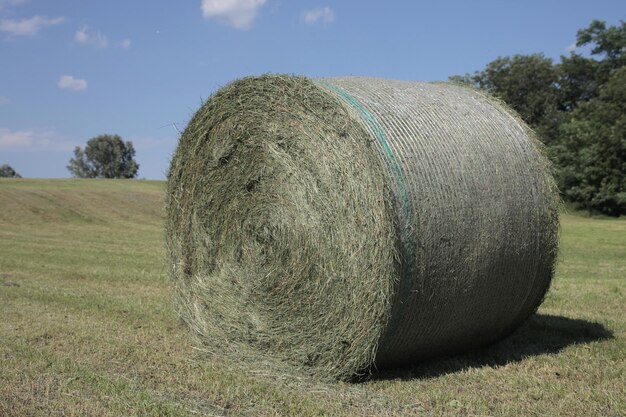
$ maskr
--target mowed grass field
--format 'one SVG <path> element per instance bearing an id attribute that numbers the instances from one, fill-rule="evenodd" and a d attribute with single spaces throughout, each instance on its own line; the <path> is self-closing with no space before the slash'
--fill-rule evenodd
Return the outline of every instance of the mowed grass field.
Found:
<path id="1" fill-rule="evenodd" d="M 593 218 L 563 214 L 561 255 L 552 289 L 540 310 L 523 327 L 501 343 L 460 356 L 444 358 L 401 369 L 383 371 L 357 383 L 326 383 L 291 375 L 269 375 L 206 356 L 192 347 L 192 340 L 171 309 L 165 266 L 162 219 L 164 186 L 162 182 L 126 180 L 26 180 L 0 179 L 0 416 L 155 416 L 222 415 L 351 416 L 372 415 L 529 416 L 626 416 L 626 219 Z"/>

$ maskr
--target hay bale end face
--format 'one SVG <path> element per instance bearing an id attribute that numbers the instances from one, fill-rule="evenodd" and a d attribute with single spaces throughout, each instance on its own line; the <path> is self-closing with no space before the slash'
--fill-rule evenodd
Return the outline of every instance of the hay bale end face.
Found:
<path id="1" fill-rule="evenodd" d="M 550 284 L 557 248 L 558 200 L 547 163 L 530 131 L 504 105 L 462 86 L 352 77 L 316 80 L 279 74 L 240 79 L 219 90 L 197 111 L 182 135 L 168 174 L 166 238 L 175 308 L 208 351 L 225 356 L 286 363 L 321 377 L 347 379 L 373 366 L 392 366 L 487 344 L 511 332 L 538 307 Z"/>

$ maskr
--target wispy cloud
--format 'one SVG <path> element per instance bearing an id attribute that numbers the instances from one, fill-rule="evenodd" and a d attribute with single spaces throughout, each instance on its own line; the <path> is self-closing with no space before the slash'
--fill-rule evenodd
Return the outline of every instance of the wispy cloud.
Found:
<path id="1" fill-rule="evenodd" d="M 58 87 L 62 89 L 66 89 L 74 91 L 83 91 L 87 89 L 87 82 L 85 79 L 75 78 L 72 76 L 66 75 L 62 75 L 59 79 L 58 84 L 57 82 Z"/>
<path id="2" fill-rule="evenodd" d="M 235 28 L 243 30 L 249 29 L 257 16 L 259 10 L 266 2 L 266 0 L 202 0 L 201 7 L 204 18 L 217 18 L 226 22 Z"/>
<path id="3" fill-rule="evenodd" d="M 79 44 L 92 46 L 98 48 L 106 48 L 111 45 L 125 49 L 129 49 L 131 44 L 131 40 L 127 38 L 117 42 L 111 44 L 106 36 L 99 31 L 95 31 L 91 29 L 88 25 L 83 25 L 80 29 L 75 32 L 74 39 Z"/>
<path id="4" fill-rule="evenodd" d="M 0 150 L 7 151 L 52 150 L 72 150 L 77 144 L 73 141 L 67 139 L 52 130 L 40 129 L 12 130 L 4 128 L 0 128 Z"/>
<path id="5" fill-rule="evenodd" d="M 88 25 L 83 25 L 75 34 L 74 39 L 77 43 L 86 45 L 90 45 L 99 48 L 106 48 L 109 44 L 107 37 L 98 32 L 93 33 Z"/>
<path id="6" fill-rule="evenodd" d="M 5 32 L 13 36 L 35 36 L 44 28 L 60 24 L 66 21 L 65 17 L 48 18 L 40 16 L 35 16 L 29 19 L 17 20 L 4 19 L 0 20 L 0 32 Z"/>
<path id="7" fill-rule="evenodd" d="M 335 14 L 333 10 L 327 6 L 322 7 L 306 11 L 303 14 L 303 19 L 306 24 L 312 25 L 320 21 L 324 23 L 332 23 L 335 19 Z"/>
<path id="8" fill-rule="evenodd" d="M 568 52 L 572 52 L 576 50 L 577 47 L 576 42 L 575 40 L 574 42 L 567 46 L 565 50 Z"/>
<path id="9" fill-rule="evenodd" d="M 0 11 L 7 8 L 14 6 L 19 6 L 17 5 L 23 4 L 27 2 L 27 0 L 0 0 Z"/>

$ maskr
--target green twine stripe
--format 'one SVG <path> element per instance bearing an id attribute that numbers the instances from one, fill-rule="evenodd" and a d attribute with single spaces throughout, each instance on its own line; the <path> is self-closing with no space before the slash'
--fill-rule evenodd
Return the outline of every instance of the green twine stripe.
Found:
<path id="1" fill-rule="evenodd" d="M 416 244 L 415 237 L 411 232 L 410 227 L 413 221 L 413 211 L 406 185 L 406 175 L 390 145 L 383 129 L 373 114 L 354 97 L 341 88 L 323 81 L 316 80 L 317 83 L 336 93 L 349 105 L 356 110 L 374 134 L 383 151 L 385 162 L 395 181 L 399 194 L 399 199 L 405 218 L 401 238 L 404 248 L 403 265 L 403 273 L 413 276 Z M 398 298 L 394 303 L 389 322 L 381 340 L 389 337 L 394 338 L 397 334 L 409 307 L 408 299 L 412 290 L 412 280 L 401 278 L 396 289 Z"/>
<path id="2" fill-rule="evenodd" d="M 394 178 L 398 188 L 401 202 L 407 224 L 412 220 L 412 207 L 406 187 L 405 175 L 401 166 L 389 143 L 382 127 L 373 114 L 354 97 L 341 88 L 323 81 L 317 81 L 315 82 L 337 93 L 342 99 L 356 110 L 373 132 L 376 138 L 383 149 L 386 163 Z"/>

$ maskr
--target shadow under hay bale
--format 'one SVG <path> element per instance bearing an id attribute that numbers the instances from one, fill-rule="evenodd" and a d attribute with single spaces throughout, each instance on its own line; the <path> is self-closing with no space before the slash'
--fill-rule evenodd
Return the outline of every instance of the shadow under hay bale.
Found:
<path id="1" fill-rule="evenodd" d="M 483 346 L 508 334 L 536 310 L 550 284 L 557 247 L 558 211 L 557 194 L 545 159 L 531 132 L 503 105 L 475 91 L 458 86 L 351 77 L 320 80 L 277 75 L 240 79 L 218 91 L 197 111 L 182 135 L 168 174 L 166 238 L 175 308 L 207 351 L 252 363 L 274 361 L 319 377 L 347 379 L 372 366 L 391 367 L 433 356 Z"/>
<path id="2" fill-rule="evenodd" d="M 609 340 L 614 338 L 613 333 L 601 324 L 585 320 L 545 314 L 535 314 L 519 327 L 512 335 L 501 341 L 488 347 L 480 348 L 461 355 L 430 360 L 408 367 L 383 370 L 373 373 L 362 381 L 400 379 L 402 380 L 432 378 L 473 368 L 490 367 L 497 367 L 521 361 L 534 356 L 557 353 L 566 348 L 573 345 Z"/>

